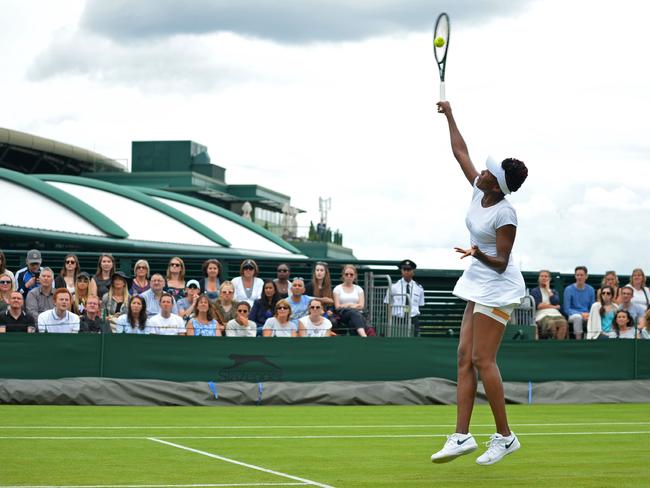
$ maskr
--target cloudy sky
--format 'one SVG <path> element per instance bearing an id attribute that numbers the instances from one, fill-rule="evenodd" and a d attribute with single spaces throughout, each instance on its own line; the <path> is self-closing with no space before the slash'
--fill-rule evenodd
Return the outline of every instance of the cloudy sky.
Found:
<path id="1" fill-rule="evenodd" d="M 625 275 L 638 265 L 650 269 L 650 168 L 650 64 L 648 60 L 650 4 L 641 1 L 561 0 L 528 1 L 348 0 L 105 0 L 73 1 L 1 0 L 0 31 L 2 74 L 0 78 L 0 125 L 85 147 L 129 164 L 131 140 L 191 139 L 207 146 L 213 162 L 226 168 L 229 183 L 258 183 L 290 195 L 294 205 L 307 211 L 300 225 L 318 220 L 318 196 L 331 197 L 330 225 L 344 234 L 344 243 L 363 259 L 414 259 L 420 267 L 461 268 L 452 247 L 469 243 L 463 220 L 471 192 L 451 154 L 445 117 L 435 113 L 438 85 L 431 47 L 431 26 L 438 12 L 446 9 L 453 21 L 447 72 L 447 96 L 479 170 L 488 154 L 518 157 L 529 165 L 529 180 L 511 199 L 518 210 L 520 224 L 515 249 L 516 259 L 526 271 L 543 267 L 565 272 L 585 263 L 594 273 L 614 269 Z"/>

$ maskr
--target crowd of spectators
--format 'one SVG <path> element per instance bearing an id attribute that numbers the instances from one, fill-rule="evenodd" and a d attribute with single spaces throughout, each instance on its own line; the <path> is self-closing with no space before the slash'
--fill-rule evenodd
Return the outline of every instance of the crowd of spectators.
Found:
<path id="1" fill-rule="evenodd" d="M 587 283 L 588 271 L 586 266 L 577 266 L 574 271 L 575 282 L 565 288 L 561 301 L 558 292 L 551 287 L 551 273 L 547 270 L 540 271 L 538 277 L 538 286 L 529 291 L 536 305 L 535 318 L 539 338 L 560 340 L 572 338 L 578 340 L 619 339 L 650 338 L 647 327 L 650 323 L 650 290 L 647 286 L 645 273 L 638 267 L 631 274 L 630 282 L 621 286 L 616 271 L 608 271 L 604 276 L 598 290 Z"/>
<path id="2" fill-rule="evenodd" d="M 348 333 L 364 337 L 371 331 L 363 314 L 364 304 L 363 289 L 356 284 L 357 270 L 352 264 L 343 269 L 344 282 L 333 289 L 328 263 L 318 262 L 308 283 L 301 277 L 291 277 L 289 264 L 277 265 L 277 279 L 264 281 L 258 277 L 259 267 L 253 259 L 246 259 L 241 262 L 239 274 L 230 280 L 224 279 L 221 263 L 214 258 L 203 262 L 201 278 L 187 279 L 184 260 L 177 256 L 171 258 L 164 273 L 152 273 L 149 263 L 143 259 L 137 260 L 131 277 L 118 270 L 116 261 L 110 253 L 100 254 L 94 274 L 82 271 L 76 255 L 68 253 L 58 274 L 50 267 L 44 266 L 40 250 L 30 250 L 26 257 L 25 266 L 14 274 L 5 268 L 5 256 L 0 250 L 0 332 L 53 333 L 109 333 L 235 337 L 326 337 Z"/>

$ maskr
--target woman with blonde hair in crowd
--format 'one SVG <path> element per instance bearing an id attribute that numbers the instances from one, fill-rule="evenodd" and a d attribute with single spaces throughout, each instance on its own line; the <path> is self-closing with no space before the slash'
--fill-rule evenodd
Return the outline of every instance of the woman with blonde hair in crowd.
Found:
<path id="1" fill-rule="evenodd" d="M 166 283 L 164 291 L 170 294 L 174 297 L 176 302 L 185 296 L 185 265 L 183 260 L 179 257 L 172 257 L 169 262 L 166 274 Z"/>
<path id="2" fill-rule="evenodd" d="M 646 285 L 646 276 L 644 272 L 641 268 L 635 268 L 632 272 L 629 285 L 634 289 L 634 295 L 631 302 L 641 306 L 645 311 L 650 307 L 650 291 Z"/>
<path id="3" fill-rule="evenodd" d="M 1 249 L 0 252 L 0 273 L 8 273 L 10 277 L 14 283 L 15 285 L 15 278 L 14 273 L 7 269 L 6 266 L 6 257 L 3 251 Z"/>
<path id="4" fill-rule="evenodd" d="M 86 302 L 89 295 L 90 275 L 87 273 L 82 271 L 77 275 L 75 283 L 75 290 L 73 307 L 72 311 L 76 314 L 81 315 L 83 314 L 86 306 Z"/>
<path id="5" fill-rule="evenodd" d="M 95 274 L 91 280 L 89 288 L 89 294 L 93 294 L 102 297 L 107 293 L 110 285 L 112 276 L 116 269 L 116 263 L 114 257 L 109 253 L 102 253 L 98 260 L 97 269 Z"/>
<path id="6" fill-rule="evenodd" d="M 601 290 L 601 299 L 595 302 L 591 307 L 587 324 L 587 339 L 600 339 L 615 338 L 616 334 L 613 323 L 617 310 L 617 305 L 613 302 L 614 294 L 614 289 L 610 286 L 604 286 Z"/>
<path id="7" fill-rule="evenodd" d="M 216 317 L 213 306 L 206 294 L 200 294 L 196 303 L 196 310 L 193 317 L 187 323 L 187 327 L 186 328 L 188 336 L 222 336 Z"/>
<path id="8" fill-rule="evenodd" d="M 650 331 L 648 331 L 648 326 L 650 323 L 650 309 L 648 309 L 643 317 L 640 318 L 637 325 L 638 334 L 638 338 L 643 339 L 650 339 Z"/>
<path id="9" fill-rule="evenodd" d="M 365 298 L 363 289 L 355 283 L 357 278 L 357 269 L 353 264 L 348 264 L 343 267 L 342 276 L 342 284 L 336 286 L 333 291 L 334 303 L 335 311 L 338 316 L 340 325 L 344 325 L 350 330 L 362 337 L 366 337 L 365 324 L 365 319 L 362 314 L 365 307 Z"/>
<path id="10" fill-rule="evenodd" d="M 262 333 L 263 337 L 296 337 L 298 334 L 298 329 L 295 324 L 290 321 L 291 309 L 289 302 L 285 299 L 281 299 L 275 304 L 273 316 L 267 319 L 264 324 Z"/>
<path id="11" fill-rule="evenodd" d="M 220 283 L 221 267 L 221 263 L 216 259 L 207 259 L 202 266 L 202 271 L 203 277 L 199 280 L 200 289 L 202 293 L 206 294 L 213 304 L 219 298 L 221 282 Z"/>
<path id="12" fill-rule="evenodd" d="M 601 289 L 605 286 L 609 286 L 613 288 L 614 292 L 614 302 L 618 304 L 620 301 L 620 293 L 619 280 L 616 271 L 607 271 L 603 277 L 601 284 L 601 288 L 598 289 L 596 297 L 597 300 L 600 300 Z"/>
<path id="13" fill-rule="evenodd" d="M 15 291 L 14 282 L 12 278 L 6 270 L 0 273 L 0 311 L 4 310 L 10 306 L 10 300 L 12 292 Z"/>
<path id="14" fill-rule="evenodd" d="M 133 275 L 134 277 L 131 284 L 130 293 L 132 296 L 139 295 L 150 289 L 149 277 L 150 273 L 150 267 L 148 261 L 140 258 L 134 265 Z"/>
<path id="15" fill-rule="evenodd" d="M 109 288 L 102 298 L 102 309 L 104 317 L 108 320 L 114 330 L 118 318 L 128 310 L 129 297 L 128 288 L 127 276 L 119 270 L 113 274 Z"/>
<path id="16" fill-rule="evenodd" d="M 74 296 L 76 288 L 76 278 L 80 271 L 80 267 L 78 259 L 75 254 L 67 254 L 64 259 L 64 263 L 62 268 L 54 283 L 55 288 L 67 288 L 70 293 Z"/>
<path id="17" fill-rule="evenodd" d="M 240 276 L 233 278 L 232 281 L 235 291 L 235 300 L 238 302 L 245 301 L 252 307 L 254 301 L 260 298 L 262 294 L 264 283 L 262 279 L 258 278 L 259 270 L 257 263 L 251 259 L 245 259 L 240 266 Z"/>
<path id="18" fill-rule="evenodd" d="M 234 301 L 234 294 L 235 290 L 231 281 L 225 281 L 220 285 L 219 297 L 214 304 L 214 308 L 217 320 L 221 331 L 225 330 L 225 327 L 228 322 L 236 317 L 236 310 L 238 302 Z"/>

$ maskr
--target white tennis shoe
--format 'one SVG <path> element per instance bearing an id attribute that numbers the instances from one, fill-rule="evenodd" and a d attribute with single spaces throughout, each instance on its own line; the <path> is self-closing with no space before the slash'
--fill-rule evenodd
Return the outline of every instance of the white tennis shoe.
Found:
<path id="1" fill-rule="evenodd" d="M 511 432 L 510 437 L 505 437 L 497 433 L 491 436 L 489 441 L 486 444 L 487 448 L 486 452 L 477 458 L 476 462 L 480 465 L 491 465 L 497 463 L 506 456 L 518 450 L 521 446 L 515 434 Z"/>
<path id="2" fill-rule="evenodd" d="M 478 446 L 471 433 L 464 434 L 458 433 L 454 433 L 454 434 L 447 436 L 447 441 L 442 449 L 431 456 L 431 461 L 435 463 L 445 463 L 453 460 L 458 457 L 476 450 Z"/>

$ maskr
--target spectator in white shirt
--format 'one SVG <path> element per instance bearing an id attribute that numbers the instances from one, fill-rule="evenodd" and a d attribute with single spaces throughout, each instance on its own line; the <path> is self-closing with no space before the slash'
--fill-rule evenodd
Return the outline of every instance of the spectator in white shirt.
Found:
<path id="1" fill-rule="evenodd" d="M 334 334 L 332 332 L 332 322 L 323 316 L 324 310 L 322 302 L 318 299 L 314 298 L 310 300 L 309 307 L 309 315 L 302 317 L 299 321 L 299 337 L 327 337 Z"/>
<path id="2" fill-rule="evenodd" d="M 66 288 L 59 288 L 54 293 L 54 308 L 43 312 L 38 315 L 38 328 L 39 332 L 61 333 L 78 333 L 80 328 L 79 323 L 80 321 L 79 316 L 69 311 L 72 303 L 72 296 Z"/>
<path id="3" fill-rule="evenodd" d="M 161 335 L 186 335 L 185 321 L 178 315 L 171 312 L 174 304 L 174 300 L 171 294 L 164 292 L 160 298 L 160 312 L 148 319 L 146 327 L 146 332 L 150 334 Z"/>
<path id="4" fill-rule="evenodd" d="M 236 313 L 236 317 L 228 322 L 226 326 L 226 337 L 256 337 L 257 333 L 257 327 L 256 323 L 248 318 L 251 306 L 245 301 L 237 303 Z"/>

